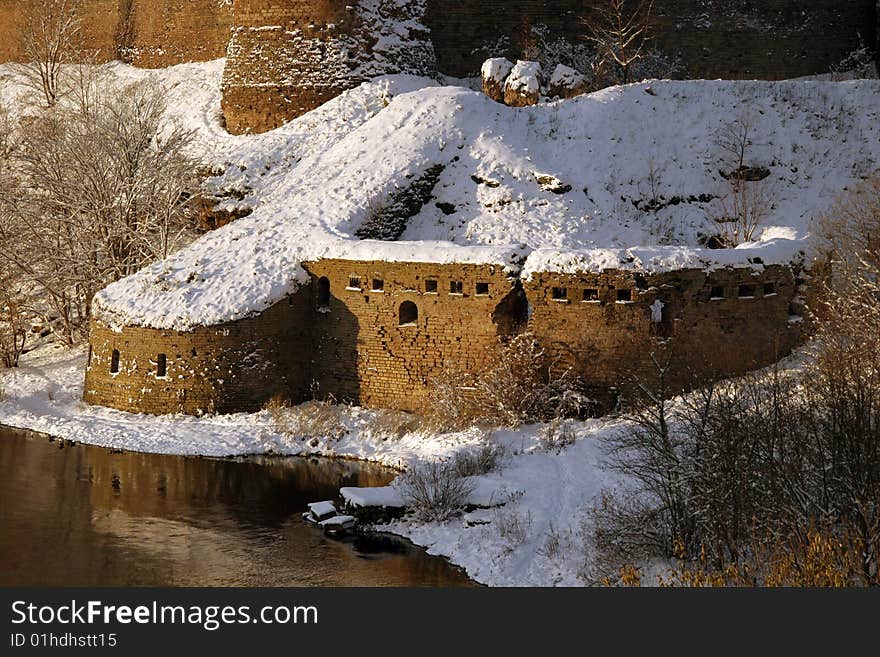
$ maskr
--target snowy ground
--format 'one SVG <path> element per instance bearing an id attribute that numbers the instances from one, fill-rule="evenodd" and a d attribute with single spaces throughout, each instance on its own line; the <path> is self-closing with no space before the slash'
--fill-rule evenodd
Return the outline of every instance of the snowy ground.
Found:
<path id="1" fill-rule="evenodd" d="M 440 524 L 393 523 L 388 530 L 407 537 L 433 554 L 447 556 L 477 581 L 495 586 L 578 585 L 589 564 L 584 530 L 592 500 L 600 490 L 615 483 L 617 475 L 603 470 L 597 437 L 620 426 L 612 421 L 597 420 L 575 425 L 579 441 L 561 454 L 544 452 L 538 442 L 539 426 L 494 431 L 488 438 L 505 445 L 507 454 L 500 471 L 476 478 L 471 503 L 495 506 Z M 315 444 L 276 433 L 269 412 L 198 418 L 183 416 L 152 417 L 89 406 L 81 401 L 85 351 L 48 346 L 26 355 L 20 369 L 0 371 L 0 424 L 39 431 L 86 444 L 156 453 L 219 456 L 262 454 L 314 454 L 365 459 L 400 468 L 422 461 L 448 458 L 460 451 L 477 448 L 487 436 L 477 430 L 442 435 L 408 434 L 397 440 L 371 434 L 371 411 L 352 409 L 347 414 L 348 433 L 339 440 L 321 440 Z"/>

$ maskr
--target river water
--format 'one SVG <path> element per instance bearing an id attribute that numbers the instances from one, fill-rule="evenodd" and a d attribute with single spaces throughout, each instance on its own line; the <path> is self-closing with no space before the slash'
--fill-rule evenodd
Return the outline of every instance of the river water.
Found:
<path id="1" fill-rule="evenodd" d="M 344 541 L 329 539 L 299 517 L 308 502 L 335 498 L 340 487 L 386 485 L 395 475 L 386 468 L 361 462 L 298 458 L 205 459 L 134 453 L 115 453 L 108 449 L 64 442 L 0 427 L 0 585 L 225 586 L 462 586 L 471 583 L 457 568 L 403 541 L 391 537 L 360 536 Z"/>

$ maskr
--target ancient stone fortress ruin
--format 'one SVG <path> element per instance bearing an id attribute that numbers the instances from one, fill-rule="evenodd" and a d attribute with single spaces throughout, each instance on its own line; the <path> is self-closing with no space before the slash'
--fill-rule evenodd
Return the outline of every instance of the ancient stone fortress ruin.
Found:
<path id="1" fill-rule="evenodd" d="M 223 83 L 223 113 L 229 131 L 236 133 L 270 130 L 374 76 L 389 73 L 475 77 L 486 57 L 503 56 L 516 60 L 535 47 L 557 63 L 585 72 L 587 59 L 580 17 L 591 2 L 576 0 L 251 0 L 81 0 L 84 46 L 107 60 L 118 59 L 140 66 L 155 67 L 227 57 Z M 666 0 L 656 3 L 655 47 L 663 68 L 647 77 L 781 79 L 826 72 L 862 43 L 876 48 L 878 16 L 876 0 L 728 0 Z M 0 61 L 16 60 L 21 54 L 19 26 L 42 0 L 0 0 Z"/>
<path id="2" fill-rule="evenodd" d="M 650 353 L 670 337 L 691 366 L 690 375 L 718 377 L 737 374 L 777 361 L 802 339 L 802 282 L 793 266 L 762 264 L 756 252 L 727 253 L 728 263 L 713 260 L 711 251 L 699 252 L 707 260 L 679 270 L 651 272 L 650 259 L 625 251 L 618 269 L 598 269 L 590 264 L 591 253 L 534 252 L 523 262 L 516 252 L 475 258 L 469 252 L 480 247 L 456 247 L 463 261 L 364 260 L 346 256 L 301 263 L 307 275 L 295 291 L 262 312 L 238 320 L 184 331 L 109 324 L 100 318 L 93 321 L 84 393 L 85 401 L 132 412 L 201 414 L 258 410 L 275 396 L 296 402 L 309 400 L 314 392 L 363 405 L 417 411 L 429 404 L 433 381 L 451 373 L 476 372 L 498 353 L 499 341 L 528 330 L 545 346 L 557 370 L 574 372 L 604 407 L 613 402 L 620 383 L 651 368 Z M 407 249 L 406 243 L 383 244 L 382 252 Z"/>

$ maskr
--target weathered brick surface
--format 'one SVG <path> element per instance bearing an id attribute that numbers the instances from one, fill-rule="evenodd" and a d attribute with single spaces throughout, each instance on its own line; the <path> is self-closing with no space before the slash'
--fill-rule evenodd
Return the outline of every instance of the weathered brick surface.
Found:
<path id="1" fill-rule="evenodd" d="M 143 67 L 163 67 L 190 61 L 206 61 L 224 56 L 229 38 L 232 15 L 232 4 L 218 0 L 82 0 L 81 11 L 83 46 L 88 51 L 97 52 L 101 60 L 121 59 Z M 20 60 L 21 56 L 21 27 L 27 13 L 43 0 L 0 0 L 0 62 Z"/>
<path id="2" fill-rule="evenodd" d="M 312 23 L 312 17 L 304 14 L 299 20 L 268 28 L 236 27 L 232 33 L 222 86 L 222 108 L 227 130 L 234 134 L 249 132 L 265 132 L 328 101 L 360 82 L 348 78 L 349 60 L 343 49 L 327 47 L 329 41 L 345 36 L 352 18 L 343 11 L 336 23 Z"/>
<path id="3" fill-rule="evenodd" d="M 186 332 L 129 327 L 117 333 L 99 322 L 93 322 L 90 340 L 90 353 L 84 387 L 84 401 L 128 411 L 157 414 L 250 411 L 257 410 L 273 396 L 299 400 L 304 398 L 308 389 L 312 310 L 310 288 L 305 286 L 289 299 L 281 302 L 256 317 Z M 157 362 L 160 353 L 167 357 L 167 376 L 157 378 Z M 119 373 L 110 373 L 113 350 L 119 351 Z"/>
<path id="4" fill-rule="evenodd" d="M 586 382 L 601 402 L 612 402 L 616 389 L 626 388 L 637 378 L 650 381 L 657 375 L 650 353 L 660 354 L 660 345 L 667 339 L 675 354 L 671 385 L 682 388 L 700 381 L 738 374 L 770 364 L 787 354 L 801 340 L 802 324 L 789 321 L 789 312 L 797 292 L 790 269 L 773 265 L 760 273 L 750 269 L 724 269 L 712 273 L 690 270 L 646 276 L 617 271 L 574 275 L 540 274 L 524 285 L 532 310 L 529 327 L 551 352 L 558 373 L 570 369 Z M 651 307 L 658 299 L 664 304 L 660 323 L 653 322 Z M 553 299 L 554 289 L 566 291 L 566 299 Z M 597 291 L 599 300 L 585 300 L 585 295 Z M 628 295 L 629 301 L 618 301 L 618 294 Z M 722 289 L 724 298 L 709 298 Z M 754 298 L 744 298 L 753 290 Z"/>
<path id="5" fill-rule="evenodd" d="M 230 132 L 260 132 L 274 128 L 358 84 L 363 78 L 384 73 L 437 71 L 454 76 L 476 76 L 486 56 L 521 57 L 525 37 L 534 28 L 544 30 L 545 40 L 555 48 L 562 42 L 583 46 L 584 27 L 578 20 L 590 3 L 577 0 L 417 0 L 369 4 L 373 19 L 425 25 L 404 36 L 409 47 L 383 53 L 374 26 L 361 23 L 366 4 L 355 0 L 81 0 L 85 47 L 99 52 L 103 59 L 119 58 L 141 66 L 156 67 L 229 55 L 223 85 L 223 109 Z M 868 46 L 877 46 L 877 0 L 765 0 L 761 1 L 668 0 L 656 3 L 656 48 L 678 63 L 677 76 L 778 79 L 825 72 L 858 45 L 859 35 Z M 20 19 L 40 0 L 0 0 L 0 62 L 20 58 Z"/>
<path id="6" fill-rule="evenodd" d="M 234 25 L 223 82 L 223 111 L 228 131 L 235 133 L 266 131 L 315 108 L 369 78 L 388 73 L 430 74 L 435 70 L 433 52 L 424 29 L 418 27 L 424 1 L 368 3 L 346 0 L 234 0 Z M 406 32 L 398 29 L 405 24 Z"/>
<path id="7" fill-rule="evenodd" d="M 326 260 L 304 264 L 313 282 L 257 317 L 185 333 L 128 327 L 117 333 L 95 322 L 84 394 L 86 402 L 146 413 L 251 411 L 277 395 L 300 402 L 314 392 L 367 406 L 418 410 L 426 405 L 432 381 L 446 374 L 478 372 L 497 354 L 499 339 L 528 328 L 549 350 L 557 373 L 572 370 L 607 408 L 635 377 L 652 375 L 650 356 L 668 338 L 687 369 L 677 369 L 671 385 L 685 387 L 703 379 L 734 375 L 775 362 L 802 339 L 803 324 L 790 321 L 790 312 L 798 310 L 796 282 L 789 268 L 726 269 L 710 273 L 692 270 L 644 276 L 612 270 L 599 274 L 538 274 L 522 285 L 497 266 Z M 156 378 L 158 354 L 167 356 L 167 377 Z M 404 303 L 415 304 L 418 318 L 400 317 Z M 113 349 L 120 351 L 119 374 L 109 373 Z M 665 305 L 657 324 L 651 308 L 658 299 Z"/>
<path id="8" fill-rule="evenodd" d="M 313 372 L 320 391 L 371 406 L 386 406 L 412 411 L 423 406 L 432 380 L 447 372 L 474 371 L 482 367 L 498 344 L 498 336 L 510 333 L 513 312 L 508 310 L 506 300 L 517 291 L 515 283 L 498 266 L 413 264 L 326 260 L 305 265 L 314 278 L 326 277 L 330 281 L 331 299 L 329 309 L 318 313 L 314 326 L 315 344 Z M 400 306 L 409 300 L 418 308 L 418 320 L 411 324 L 400 326 Z M 382 291 L 373 290 L 373 280 L 383 280 Z M 428 280 L 436 282 L 436 293 L 427 291 Z M 461 293 L 451 292 L 452 282 L 461 284 Z M 478 294 L 477 284 L 486 285 L 485 294 Z M 359 289 L 351 285 L 353 276 L 359 280 Z"/>

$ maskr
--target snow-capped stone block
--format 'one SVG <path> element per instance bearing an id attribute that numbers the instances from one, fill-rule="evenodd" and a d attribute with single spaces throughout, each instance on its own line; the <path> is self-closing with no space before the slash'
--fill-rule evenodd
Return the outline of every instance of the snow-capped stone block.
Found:
<path id="1" fill-rule="evenodd" d="M 586 92 L 587 88 L 587 81 L 586 77 L 576 70 L 560 63 L 554 70 L 549 83 L 549 91 L 548 95 L 552 98 L 572 98 Z"/>
<path id="2" fill-rule="evenodd" d="M 500 103 L 504 103 L 504 84 L 514 67 L 514 64 L 506 58 L 490 58 L 483 63 L 481 70 L 483 92 L 489 97 Z"/>
<path id="3" fill-rule="evenodd" d="M 537 62 L 519 60 L 512 70 L 505 83 L 504 92 L 504 103 L 510 106 L 520 107 L 538 104 L 540 99 L 543 76 L 541 65 Z"/>

